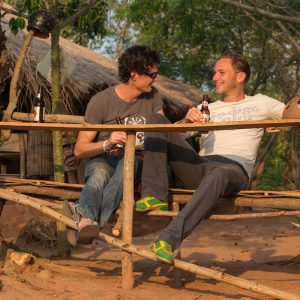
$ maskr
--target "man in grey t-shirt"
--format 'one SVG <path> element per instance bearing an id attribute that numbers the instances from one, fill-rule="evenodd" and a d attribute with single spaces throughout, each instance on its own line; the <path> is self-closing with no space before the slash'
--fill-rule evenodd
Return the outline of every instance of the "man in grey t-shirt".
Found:
<path id="1" fill-rule="evenodd" d="M 126 142 L 126 133 L 118 131 L 108 132 L 82 131 L 78 136 L 74 151 L 77 159 L 88 158 L 85 174 L 86 175 L 85 184 L 79 200 L 74 208 L 70 203 L 65 203 L 64 209 L 66 214 L 72 213 L 78 223 L 78 231 L 76 236 L 72 231 L 68 230 L 68 239 L 71 245 L 79 243 L 89 243 L 98 236 L 99 231 L 107 222 L 112 213 L 119 205 L 122 198 L 123 186 L 123 164 L 124 146 Z M 152 113 L 162 113 L 162 98 L 152 84 L 157 80 L 159 58 L 156 52 L 145 46 L 136 45 L 129 48 L 122 54 L 118 62 L 118 70 L 121 83 L 115 86 L 110 87 L 92 97 L 87 107 L 84 119 L 86 123 L 91 124 L 145 123 L 147 116 Z M 135 163 L 135 176 L 141 162 L 141 157 L 137 152 Z M 143 134 L 138 133 L 138 149 L 143 147 Z M 141 150 L 137 150 L 140 154 Z"/>

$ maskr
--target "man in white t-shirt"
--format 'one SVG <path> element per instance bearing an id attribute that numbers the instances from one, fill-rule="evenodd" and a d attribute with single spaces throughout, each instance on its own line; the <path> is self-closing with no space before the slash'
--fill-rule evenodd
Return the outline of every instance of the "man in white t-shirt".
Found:
<path id="1" fill-rule="evenodd" d="M 209 132 L 201 137 L 199 154 L 184 140 L 180 134 L 173 132 L 155 132 L 145 134 L 145 153 L 142 178 L 142 199 L 136 202 L 135 207 L 136 211 L 142 212 L 154 209 L 166 210 L 166 205 L 168 194 L 168 181 L 166 169 L 167 163 L 186 188 L 195 189 L 195 193 L 178 215 L 160 234 L 158 239 L 151 247 L 159 260 L 170 263 L 174 261 L 172 252 L 180 246 L 182 242 L 209 213 L 213 207 L 220 198 L 234 194 L 247 187 L 250 175 L 255 162 L 258 145 L 263 134 L 263 129 L 259 128 L 249 128 L 251 129 L 214 131 Z M 221 100 L 211 103 L 209 107 L 211 114 L 211 122 L 241 121 L 250 120 L 281 119 L 284 108 L 284 104 L 274 99 L 260 94 L 253 96 L 247 96 L 244 92 L 244 87 L 250 76 L 250 68 L 245 58 L 238 55 L 222 55 L 215 64 L 213 80 L 217 94 L 221 95 Z M 181 123 L 203 122 L 203 116 L 198 108 L 190 108 Z M 154 114 L 150 123 L 169 123 L 163 115 Z"/>

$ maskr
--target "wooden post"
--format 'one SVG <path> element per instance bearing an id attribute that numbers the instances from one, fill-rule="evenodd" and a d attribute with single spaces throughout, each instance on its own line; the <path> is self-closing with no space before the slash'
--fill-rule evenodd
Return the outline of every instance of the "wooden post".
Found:
<path id="1" fill-rule="evenodd" d="M 132 229 L 133 217 L 134 195 L 134 166 L 135 144 L 136 136 L 135 131 L 128 131 L 125 149 L 124 164 L 124 176 L 123 199 L 123 211 L 122 234 L 122 239 L 125 243 L 132 244 Z M 133 288 L 134 281 L 133 278 L 133 270 L 132 253 L 124 250 L 122 250 L 122 289 L 129 290 Z"/>
<path id="2" fill-rule="evenodd" d="M 182 273 L 181 269 L 177 268 L 175 268 L 174 271 L 174 281 L 175 285 L 177 288 L 181 288 L 183 286 L 182 281 Z M 180 203 L 172 202 L 172 211 L 177 213 L 178 214 L 180 210 L 179 204 Z M 181 260 L 181 251 L 179 247 L 174 253 L 174 257 L 179 260 Z M 173 218 L 174 220 L 174 217 Z"/>
<path id="3" fill-rule="evenodd" d="M 22 133 L 18 134 L 20 149 L 20 178 L 23 179 L 26 177 L 26 149 L 27 151 L 26 142 L 27 135 L 26 133 L 26 137 L 24 133 L 20 134 Z"/>

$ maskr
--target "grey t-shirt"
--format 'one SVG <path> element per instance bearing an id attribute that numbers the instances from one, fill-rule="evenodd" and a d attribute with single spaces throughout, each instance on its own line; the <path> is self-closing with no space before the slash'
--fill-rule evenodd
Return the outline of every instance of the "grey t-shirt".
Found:
<path id="1" fill-rule="evenodd" d="M 127 102 L 119 98 L 115 91 L 115 86 L 112 86 L 94 95 L 89 102 L 84 117 L 85 121 L 91 124 L 117 124 L 116 118 L 119 118 L 123 124 L 145 124 L 147 115 L 157 112 L 162 109 L 162 99 L 156 88 L 153 87 L 151 92 L 141 94 L 138 99 L 132 102 Z M 102 131 L 96 136 L 96 140 L 104 140 L 110 136 L 110 132 Z M 137 142 L 139 138 L 138 133 L 137 136 Z"/>

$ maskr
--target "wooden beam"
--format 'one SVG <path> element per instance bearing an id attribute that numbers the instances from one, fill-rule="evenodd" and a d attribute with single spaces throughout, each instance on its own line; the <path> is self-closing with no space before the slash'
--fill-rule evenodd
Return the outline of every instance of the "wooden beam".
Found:
<path id="1" fill-rule="evenodd" d="M 68 123 L 83 124 L 84 122 L 84 117 L 82 116 L 71 115 L 53 114 L 46 114 L 45 117 L 45 121 L 43 122 L 50 123 Z M 12 116 L 12 119 L 16 121 L 33 122 L 34 118 L 32 113 L 28 113 L 14 112 Z"/>
<path id="2" fill-rule="evenodd" d="M 9 189 L 19 193 L 26 194 L 36 195 L 40 195 L 57 198 L 63 200 L 75 200 L 79 199 L 80 195 L 80 191 L 73 191 L 65 189 L 59 188 L 40 186 L 20 185 L 17 186 L 10 186 L 6 188 L 10 188 Z"/>
<path id="3" fill-rule="evenodd" d="M 140 132 L 138 131 L 151 132 L 157 131 L 161 132 L 168 131 L 180 132 L 191 131 L 201 131 L 222 130 L 241 129 L 258 128 L 277 127 L 296 126 L 300 126 L 300 119 L 281 119 L 279 120 L 270 120 L 248 121 L 224 122 L 177 124 L 159 124 L 129 125 L 119 125 L 97 124 L 92 125 L 90 124 L 70 124 L 48 123 L 42 123 L 18 122 L 14 121 L 8 122 L 0 122 L 0 129 L 37 130 L 52 130 L 95 131 L 112 131 L 117 130 L 126 132 L 131 131 Z"/>
<path id="4" fill-rule="evenodd" d="M 243 190 L 238 193 L 235 195 L 240 196 L 245 195 L 250 197 L 266 197 L 270 196 L 272 197 L 276 195 L 276 196 L 285 197 L 295 197 L 300 198 L 300 191 L 295 190 L 291 191 L 280 191 L 262 190 Z M 174 188 L 170 188 L 169 191 L 170 194 L 182 194 L 191 195 L 196 191 L 193 189 L 184 189 Z"/>
<path id="5" fill-rule="evenodd" d="M 219 201 L 220 204 L 242 207 L 255 207 L 274 208 L 279 209 L 296 210 L 300 210 L 300 198 L 286 197 L 268 197 L 264 198 L 263 196 L 257 198 L 257 197 L 236 196 L 232 196 Z M 186 204 L 190 200 L 191 196 L 190 194 L 170 194 L 170 200 L 181 204 Z"/>
<path id="6" fill-rule="evenodd" d="M 42 180 L 24 179 L 8 177 L 0 177 L 0 185 L 5 185 L 3 186 L 10 184 L 14 185 L 18 184 L 20 185 L 25 184 L 32 185 L 40 187 L 44 186 L 45 188 L 46 186 L 53 187 L 63 187 L 71 189 L 82 189 L 84 185 L 82 184 L 75 184 L 58 182 Z"/>

